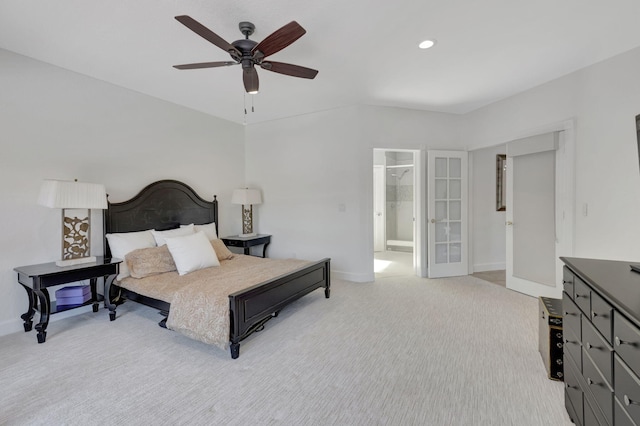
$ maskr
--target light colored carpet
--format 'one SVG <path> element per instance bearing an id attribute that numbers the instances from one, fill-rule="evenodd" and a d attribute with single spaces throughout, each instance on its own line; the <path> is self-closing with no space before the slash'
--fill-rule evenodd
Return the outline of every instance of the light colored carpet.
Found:
<path id="1" fill-rule="evenodd" d="M 506 287 L 506 270 L 494 270 L 490 271 L 477 272 L 473 273 L 472 276 L 501 286 Z"/>
<path id="2" fill-rule="evenodd" d="M 20 332 L 0 338 L 0 425 L 94 425 L 102 424 L 239 425 L 570 425 L 564 409 L 563 384 L 549 380 L 537 349 L 537 300 L 470 277 L 430 280 L 411 277 L 377 279 L 376 283 L 352 283 L 334 280 L 331 300 L 318 290 L 287 307 L 260 332 L 242 342 L 240 358 L 232 361 L 228 352 L 192 340 L 156 326 L 160 316 L 150 308 L 130 302 L 118 308 L 118 320 L 110 322 L 105 309 L 50 323 L 46 344 L 36 344 L 35 332 Z"/>

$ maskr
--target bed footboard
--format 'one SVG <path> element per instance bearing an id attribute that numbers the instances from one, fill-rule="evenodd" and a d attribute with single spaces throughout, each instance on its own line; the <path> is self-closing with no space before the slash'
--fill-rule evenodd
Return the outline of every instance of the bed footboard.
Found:
<path id="1" fill-rule="evenodd" d="M 325 298 L 330 298 L 330 259 L 326 258 L 293 272 L 230 295 L 230 348 L 232 359 L 238 358 L 241 340 L 263 326 L 265 322 L 277 315 L 280 310 L 292 302 L 318 288 L 325 288 Z"/>

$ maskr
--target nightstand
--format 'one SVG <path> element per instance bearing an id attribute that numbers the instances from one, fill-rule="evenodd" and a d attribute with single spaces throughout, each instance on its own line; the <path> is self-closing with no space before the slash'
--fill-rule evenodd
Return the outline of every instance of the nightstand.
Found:
<path id="1" fill-rule="evenodd" d="M 37 308 L 40 312 L 40 321 L 35 327 L 38 332 L 37 337 L 38 343 L 44 343 L 46 339 L 46 331 L 51 314 L 64 311 L 82 306 L 93 305 L 93 312 L 98 312 L 99 302 L 104 298 L 97 293 L 96 284 L 98 278 L 103 277 L 106 283 L 112 281 L 117 275 L 119 271 L 119 264 L 123 261 L 115 258 L 106 258 L 99 256 L 95 262 L 61 267 L 56 265 L 55 262 L 23 266 L 14 268 L 18 275 L 18 281 L 27 291 L 29 302 L 29 310 L 20 317 L 24 320 L 24 332 L 32 331 L 33 317 Z M 91 297 L 86 303 L 58 307 L 55 302 L 51 302 L 47 288 L 48 287 L 80 281 L 90 279 Z"/>
<path id="2" fill-rule="evenodd" d="M 262 258 L 266 258 L 266 251 L 267 247 L 270 243 L 271 235 L 265 234 L 258 234 L 255 236 L 248 237 L 236 236 L 229 236 L 220 239 L 229 247 L 235 247 L 242 248 L 245 255 L 250 255 L 250 248 L 254 246 L 263 245 Z"/>

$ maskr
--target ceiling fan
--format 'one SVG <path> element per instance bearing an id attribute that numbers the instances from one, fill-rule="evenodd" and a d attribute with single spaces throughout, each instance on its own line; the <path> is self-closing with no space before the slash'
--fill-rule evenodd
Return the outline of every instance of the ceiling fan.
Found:
<path id="1" fill-rule="evenodd" d="M 274 32 L 259 43 L 248 38 L 254 32 L 255 26 L 249 22 L 239 22 L 239 29 L 246 38 L 229 43 L 194 19 L 185 15 L 175 17 L 179 22 L 216 46 L 228 52 L 234 61 L 228 61 L 208 62 L 177 65 L 173 67 L 181 70 L 188 69 L 211 68 L 241 64 L 243 71 L 243 80 L 246 92 L 252 94 L 258 93 L 259 81 L 255 65 L 269 71 L 296 77 L 312 79 L 317 75 L 318 71 L 313 69 L 291 64 L 265 60 L 265 58 L 274 54 L 293 43 L 307 32 L 297 22 L 293 21 Z"/>

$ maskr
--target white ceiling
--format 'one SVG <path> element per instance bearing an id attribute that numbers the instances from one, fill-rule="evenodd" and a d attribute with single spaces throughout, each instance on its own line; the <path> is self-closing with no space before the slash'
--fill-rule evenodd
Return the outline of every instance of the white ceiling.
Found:
<path id="1" fill-rule="evenodd" d="M 356 104 L 385 105 L 454 113 L 465 113 L 628 50 L 640 45 L 640 0 L 481 0 L 268 0 L 104 0 L 0 0 L 0 47 L 32 58 L 238 123 L 253 123 Z M 320 70 L 315 80 L 294 78 L 259 69 L 260 93 L 253 97 L 245 95 L 239 66 L 194 70 L 175 70 L 172 65 L 185 63 L 229 60 L 228 54 L 196 35 L 173 18 L 183 14 L 191 16 L 229 42 L 243 37 L 237 28 L 240 21 L 252 21 L 257 28 L 251 39 L 258 41 L 294 19 L 307 30 L 306 36 L 269 58 Z M 439 40 L 435 48 L 423 52 L 416 45 L 427 37 Z M 249 113 L 243 114 L 246 101 Z"/>

